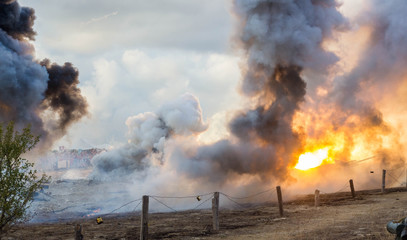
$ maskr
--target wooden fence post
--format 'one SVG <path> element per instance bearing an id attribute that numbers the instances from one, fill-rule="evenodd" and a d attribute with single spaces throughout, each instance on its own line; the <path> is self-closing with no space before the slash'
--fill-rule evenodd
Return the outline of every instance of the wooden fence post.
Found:
<path id="1" fill-rule="evenodd" d="M 218 231 L 219 229 L 219 192 L 214 192 L 214 195 L 212 199 L 212 206 L 213 224 L 213 230 Z"/>
<path id="2" fill-rule="evenodd" d="M 148 238 L 148 220 L 149 202 L 149 196 L 145 195 L 142 198 L 142 205 L 141 220 L 140 239 L 143 240 L 147 240 Z"/>
<path id="3" fill-rule="evenodd" d="M 385 191 L 385 181 L 386 171 L 387 170 L 383 169 L 382 178 L 382 185 L 381 192 L 384 193 Z"/>
<path id="4" fill-rule="evenodd" d="M 278 200 L 279 208 L 280 216 L 282 217 L 284 216 L 283 207 L 283 202 L 282 198 L 281 187 L 279 186 L 276 187 Z"/>
<path id="5" fill-rule="evenodd" d="M 349 180 L 351 193 L 352 194 L 352 198 L 355 198 L 355 193 L 353 181 L 352 179 Z"/>
<path id="6" fill-rule="evenodd" d="M 320 198 L 319 194 L 320 196 L 320 192 L 317 188 L 317 190 L 315 190 L 315 207 L 318 207 L 320 204 Z"/>
<path id="7" fill-rule="evenodd" d="M 82 227 L 80 224 L 76 224 L 75 229 L 75 240 L 83 240 Z"/>

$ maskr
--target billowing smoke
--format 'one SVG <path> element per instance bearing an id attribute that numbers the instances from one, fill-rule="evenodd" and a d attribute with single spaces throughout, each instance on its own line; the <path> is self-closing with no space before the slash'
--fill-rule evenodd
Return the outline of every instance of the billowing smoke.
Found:
<path id="1" fill-rule="evenodd" d="M 123 146 L 95 157 L 93 160 L 94 170 L 91 178 L 100 179 L 121 176 L 125 176 L 136 171 L 140 171 L 152 165 L 159 165 L 163 164 L 165 152 L 164 150 L 166 142 L 169 138 L 176 138 L 179 136 L 188 136 L 195 135 L 207 129 L 202 117 L 202 111 L 197 98 L 188 93 L 174 101 L 167 103 L 158 110 L 157 113 L 149 112 L 127 118 L 126 124 L 128 128 L 128 143 Z"/>
<path id="2" fill-rule="evenodd" d="M 368 10 L 360 16 L 360 24 L 369 28 L 369 39 L 364 49 L 360 54 L 359 60 L 351 72 L 337 78 L 334 84 L 333 93 L 337 104 L 344 111 L 349 111 L 349 115 L 356 114 L 365 116 L 372 125 L 379 125 L 383 124 L 382 114 L 375 108 L 374 102 L 380 100 L 386 92 L 381 91 L 375 92 L 373 96 L 377 96 L 376 98 L 363 96 L 370 90 L 374 89 L 389 90 L 396 90 L 392 87 L 399 86 L 404 82 L 404 76 L 406 72 L 405 66 L 407 62 L 407 46 L 404 41 L 407 37 L 407 33 L 401 31 L 407 24 L 402 20 L 404 12 L 407 8 L 407 4 L 402 1 L 380 2 L 382 1 L 373 1 Z"/>
<path id="3" fill-rule="evenodd" d="M 30 123 L 35 134 L 41 135 L 40 145 L 44 148 L 50 147 L 54 141 L 64 135 L 71 123 L 77 121 L 83 116 L 87 114 L 87 104 L 78 87 L 78 70 L 73 67 L 71 63 L 66 63 L 62 66 L 52 63 L 47 59 L 40 62 L 34 59 L 34 48 L 28 40 L 33 40 L 36 33 L 33 28 L 35 18 L 34 9 L 20 6 L 17 1 L 9 0 L 1 0 L 0 5 L 0 122 L 14 121 L 19 128 Z"/>
<path id="4" fill-rule="evenodd" d="M 335 29 L 340 30 L 346 26 L 345 20 L 337 10 L 337 2 L 331 1 L 236 1 L 236 11 L 242 21 L 242 29 L 240 40 L 246 52 L 247 58 L 247 69 L 244 69 L 243 92 L 257 102 L 256 108 L 238 116 L 231 122 L 231 130 L 237 136 L 242 139 L 248 136 L 259 138 L 268 144 L 285 146 L 294 145 L 298 142 L 298 135 L 292 129 L 293 114 L 299 109 L 299 104 L 304 101 L 304 97 L 306 93 L 306 84 L 301 76 L 303 68 L 319 71 L 327 71 L 329 67 L 338 61 L 338 57 L 334 54 L 325 50 L 322 46 L 323 41 L 331 37 Z"/>
<path id="5" fill-rule="evenodd" d="M 407 3 L 400 1 L 384 2 L 373 0 L 366 14 L 357 19 L 358 26 L 354 26 L 340 14 L 337 0 L 261 0 L 253 1 L 235 0 L 234 11 L 239 21 L 236 43 L 244 57 L 241 91 L 248 99 L 248 107 L 235 114 L 229 124 L 230 136 L 218 142 L 204 145 L 196 136 L 205 130 L 197 98 L 187 94 L 175 103 L 168 104 L 155 113 L 140 114 L 128 119 L 129 141 L 126 145 L 96 158 L 94 162 L 95 168 L 92 177 L 102 179 L 108 177 L 131 175 L 139 177 L 143 183 L 155 183 L 159 180 L 181 182 L 186 189 L 197 187 L 208 190 L 243 187 L 247 189 L 291 180 L 297 177 L 307 177 L 309 186 L 314 183 L 332 187 L 324 178 L 328 176 L 339 182 L 356 176 L 372 167 L 397 167 L 404 163 L 405 150 L 401 138 L 407 131 L 401 124 L 407 119 L 391 108 L 407 111 L 401 106 L 395 106 L 394 101 L 406 101 L 407 85 L 405 81 L 407 53 L 404 41 L 407 37 L 406 33 L 399 30 L 407 27 L 403 18 Z M 346 55 L 331 46 L 341 41 L 344 34 L 349 32 L 358 36 L 360 30 L 368 35 L 364 50 L 359 52 L 354 65 L 345 67 Z M 327 149 L 331 165 L 325 165 L 316 170 L 318 175 L 292 171 L 301 153 Z M 354 172 L 352 165 L 359 159 L 368 159 L 370 164 Z M 367 186 L 376 181 L 370 176 L 359 179 L 360 186 Z M 405 129 L 400 133 L 395 130 L 395 126 Z M 336 173 L 345 170 L 349 175 Z M 190 106 L 183 110 L 179 106 Z M 349 44 L 356 40 L 351 38 Z"/>
<path id="6" fill-rule="evenodd" d="M 367 9 L 358 17 L 359 28 L 365 31 L 368 37 L 363 49 L 358 54 L 358 59 L 354 67 L 344 75 L 335 77 L 330 90 L 323 102 L 335 111 L 326 115 L 328 121 L 331 125 L 329 132 L 326 125 L 325 133 L 330 132 L 347 132 L 347 146 L 341 154 L 342 158 L 349 159 L 356 145 L 363 145 L 363 148 L 377 156 L 383 167 L 387 167 L 399 164 L 404 165 L 404 152 L 398 131 L 388 121 L 394 114 L 394 108 L 389 111 L 399 100 L 397 90 L 404 87 L 406 71 L 404 67 L 407 63 L 407 46 L 404 40 L 407 36 L 403 30 L 407 25 L 402 19 L 404 12 L 407 8 L 407 4 L 402 1 L 396 1 L 384 2 L 373 0 Z M 384 106 L 385 98 L 393 106 Z M 383 114 L 383 110 L 387 113 L 387 117 Z M 402 113 L 396 113 L 400 117 Z"/>
<path id="7" fill-rule="evenodd" d="M 87 114 L 87 103 L 85 99 L 81 94 L 81 92 L 77 85 L 80 83 L 78 79 L 79 73 L 77 69 L 73 67 L 71 63 L 65 63 L 62 67 L 55 63 L 51 64 L 49 60 L 45 59 L 40 64 L 46 68 L 49 75 L 48 86 L 45 92 L 45 99 L 43 102 L 44 109 L 51 109 L 51 111 L 58 113 L 59 119 L 57 124 L 58 128 L 64 130 L 73 122 L 77 121 L 83 116 Z"/>
<path id="8" fill-rule="evenodd" d="M 238 114 L 230 123 L 230 130 L 237 139 L 232 143 L 228 142 L 217 143 L 211 148 L 206 147 L 198 151 L 198 160 L 204 160 L 213 161 L 215 165 L 220 164 L 223 175 L 234 173 L 259 175 L 264 181 L 271 178 L 283 180 L 287 177 L 287 168 L 295 163 L 295 156 L 301 150 L 302 142 L 301 135 L 293 129 L 293 118 L 304 99 L 306 92 L 306 84 L 302 77 L 303 68 L 312 71 L 325 72 L 339 59 L 336 55 L 327 51 L 322 47 L 323 41 L 333 36 L 333 31 L 345 29 L 347 22 L 337 10 L 337 3 L 333 1 L 235 1 L 235 10 L 240 21 L 241 28 L 238 39 L 246 54 L 247 64 L 243 70 L 243 77 L 242 92 L 252 99 L 254 108 Z"/>
<path id="9" fill-rule="evenodd" d="M 287 176 L 287 167 L 295 163 L 294 155 L 301 151 L 302 141 L 300 134 L 293 129 L 293 117 L 299 109 L 306 93 L 306 84 L 302 77 L 303 69 L 325 73 L 334 64 L 338 61 L 338 57 L 322 47 L 323 41 L 332 37 L 335 31 L 346 29 L 347 23 L 338 11 L 336 1 L 316 1 L 312 0 L 284 1 L 275 1 L 235 1 L 235 11 L 240 21 L 240 27 L 238 35 L 238 45 L 244 48 L 247 63 L 243 71 L 242 92 L 251 99 L 253 108 L 237 114 L 230 124 L 231 138 L 206 146 L 181 140 L 169 141 L 171 145 L 161 144 L 161 139 L 172 139 L 173 135 L 179 134 L 174 125 L 177 121 L 169 122 L 165 113 L 153 114 L 142 114 L 128 120 L 127 123 L 131 132 L 135 133 L 137 141 L 132 141 L 125 147 L 134 151 L 121 149 L 96 160 L 96 168 L 110 171 L 119 168 L 129 169 L 144 168 L 157 153 L 167 155 L 163 158 L 170 161 L 180 174 L 193 178 L 197 181 L 210 182 L 221 185 L 234 176 L 247 174 L 259 177 L 263 182 L 274 178 L 284 180 Z M 134 161 L 128 161 L 128 157 L 122 155 L 133 156 Z M 189 125 L 177 123 L 184 129 Z M 115 164 L 107 160 L 115 158 Z M 146 126 L 149 130 L 139 131 Z"/>
<path id="10" fill-rule="evenodd" d="M 24 40 L 24 38 L 29 38 L 27 39 L 33 40 L 36 33 L 33 29 L 34 21 L 35 20 L 34 9 L 25 7 L 20 7 L 16 0 L 0 0 L 1 7 L 1 11 L 0 18 L 1 16 L 0 24 L 0 28 L 10 36 L 18 40 Z"/>

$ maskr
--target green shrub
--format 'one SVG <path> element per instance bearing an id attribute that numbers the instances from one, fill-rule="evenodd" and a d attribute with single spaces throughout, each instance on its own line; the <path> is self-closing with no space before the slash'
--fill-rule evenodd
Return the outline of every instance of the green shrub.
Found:
<path id="1" fill-rule="evenodd" d="M 33 199 L 34 193 L 42 188 L 43 183 L 49 181 L 49 177 L 42 175 L 40 179 L 37 175 L 37 171 L 33 169 L 34 164 L 21 157 L 21 155 L 31 150 L 39 142 L 39 136 L 35 136 L 31 133 L 30 126 L 25 127 L 21 133 L 14 130 L 14 123 L 11 122 L 5 127 L 0 123 L 0 234 L 5 232 L 13 225 L 17 223 L 26 221 L 29 216 L 27 211 Z"/>

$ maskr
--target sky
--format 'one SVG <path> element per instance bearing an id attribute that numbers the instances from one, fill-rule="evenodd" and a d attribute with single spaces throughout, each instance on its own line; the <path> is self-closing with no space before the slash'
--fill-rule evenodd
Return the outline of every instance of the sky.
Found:
<path id="1" fill-rule="evenodd" d="M 239 60 L 233 52 L 230 44 L 233 28 L 233 17 L 230 12 L 232 2 L 215 0 L 205 1 L 183 1 L 179 0 L 163 1 L 107 1 L 96 0 L 82 1 L 22 0 L 19 5 L 35 8 L 36 18 L 34 28 L 37 34 L 34 44 L 37 59 L 47 58 L 58 63 L 71 62 L 79 71 L 80 87 L 90 106 L 90 115 L 74 125 L 63 139 L 55 143 L 54 148 L 62 145 L 68 148 L 104 147 L 118 144 L 126 140 L 126 119 L 136 114 L 155 110 L 167 101 L 172 100 L 187 92 L 199 97 L 205 120 L 221 119 L 227 110 L 238 107 L 239 97 L 237 87 L 240 79 Z"/>
<path id="2" fill-rule="evenodd" d="M 228 134 L 224 125 L 228 122 L 229 114 L 246 103 L 239 93 L 241 78 L 239 52 L 233 47 L 233 36 L 236 23 L 232 11 L 232 2 L 227 0 L 209 0 L 205 1 L 173 0 L 160 1 L 126 0 L 115 1 L 109 0 L 19 0 L 20 5 L 35 8 L 36 18 L 34 28 L 37 34 L 34 44 L 37 59 L 47 58 L 59 64 L 70 61 L 79 71 L 80 87 L 89 104 L 89 115 L 71 127 L 67 135 L 53 145 L 53 149 L 63 146 L 67 148 L 85 148 L 114 146 L 126 141 L 126 118 L 143 112 L 154 111 L 166 102 L 173 100 L 188 91 L 199 99 L 202 109 L 204 120 L 211 126 L 201 137 L 203 141 L 214 141 Z M 362 1 L 346 1 L 341 8 L 350 15 L 355 14 Z"/>

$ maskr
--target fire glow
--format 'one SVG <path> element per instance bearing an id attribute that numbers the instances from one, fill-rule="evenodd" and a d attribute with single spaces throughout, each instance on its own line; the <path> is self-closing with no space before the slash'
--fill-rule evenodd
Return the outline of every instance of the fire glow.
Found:
<path id="1" fill-rule="evenodd" d="M 298 162 L 295 168 L 301 170 L 309 170 L 309 169 L 318 167 L 324 163 L 325 162 L 332 162 L 329 158 L 328 154 L 329 150 L 328 146 L 327 148 L 320 149 L 316 151 L 312 152 L 307 152 L 299 156 Z"/>
<path id="2" fill-rule="evenodd" d="M 88 217 L 94 216 L 96 213 L 100 213 L 101 209 L 99 208 L 95 210 L 94 210 L 90 213 L 84 216 L 83 217 L 83 218 Z"/>

